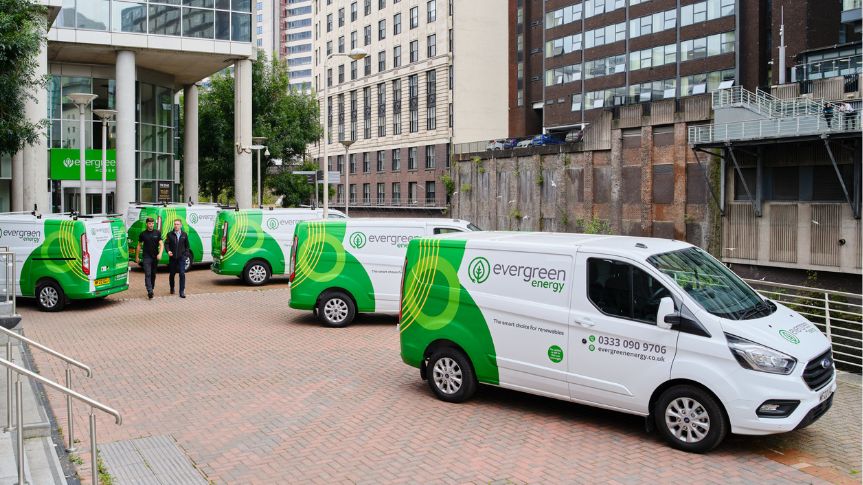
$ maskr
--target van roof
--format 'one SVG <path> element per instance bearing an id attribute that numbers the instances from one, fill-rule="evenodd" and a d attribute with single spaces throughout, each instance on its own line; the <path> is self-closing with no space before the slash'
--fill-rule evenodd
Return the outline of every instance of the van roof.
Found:
<path id="1" fill-rule="evenodd" d="M 348 219 L 330 220 L 327 222 L 347 222 L 353 225 L 358 224 L 390 225 L 397 224 L 424 224 L 428 223 L 437 224 L 444 224 L 465 226 L 471 223 L 469 221 L 450 218 L 404 218 L 382 217 L 353 217 Z"/>
<path id="2" fill-rule="evenodd" d="M 38 217 L 30 213 L 17 212 L 19 213 L 0 213 L 0 220 L 8 222 L 31 222 L 45 220 L 72 220 L 72 215 L 68 213 L 54 213 L 42 214 Z M 121 220 L 121 216 L 91 215 L 78 216 L 78 220 L 85 222 L 100 222 L 106 220 Z"/>
<path id="3" fill-rule="evenodd" d="M 316 213 L 322 213 L 324 209 L 318 208 L 317 209 L 298 207 L 300 208 L 292 208 L 270 207 L 259 208 L 255 207 L 256 208 L 246 208 L 242 209 L 232 208 L 225 208 L 222 210 L 238 212 L 239 211 L 259 211 L 265 214 L 270 213 L 307 213 L 311 212 Z M 343 212 L 333 209 L 329 209 L 329 211 L 343 215 Z"/>
<path id="4" fill-rule="evenodd" d="M 581 234 L 573 233 L 531 232 L 480 231 L 476 232 L 453 233 L 437 236 L 435 238 L 474 241 L 502 242 L 507 246 L 529 246 L 535 248 L 555 248 L 570 251 L 574 248 L 608 254 L 627 255 L 633 255 L 638 254 L 645 258 L 654 254 L 666 252 L 692 247 L 689 243 L 670 239 L 609 235 Z"/>

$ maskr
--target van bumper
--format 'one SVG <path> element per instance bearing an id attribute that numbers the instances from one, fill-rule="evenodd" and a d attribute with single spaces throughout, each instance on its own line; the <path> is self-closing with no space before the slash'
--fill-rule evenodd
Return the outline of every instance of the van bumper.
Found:
<path id="1" fill-rule="evenodd" d="M 750 393 L 740 395 L 745 396 L 759 396 L 757 400 L 749 399 L 738 399 L 729 404 L 726 408 L 729 416 L 732 432 L 736 434 L 751 435 L 762 435 L 787 432 L 805 427 L 815 422 L 830 409 L 837 386 L 835 373 L 830 382 L 818 390 L 810 390 L 801 379 L 799 381 L 791 376 L 782 376 L 794 380 L 793 384 L 781 390 L 773 386 L 753 388 Z M 799 405 L 789 416 L 780 418 L 757 416 L 757 410 L 766 400 L 778 400 L 799 401 Z"/>
<path id="2" fill-rule="evenodd" d="M 289 302 L 289 307 L 294 309 L 305 310 L 312 310 L 316 307 L 315 303 L 304 302 L 302 301 L 298 301 L 293 298 L 291 298 Z"/>

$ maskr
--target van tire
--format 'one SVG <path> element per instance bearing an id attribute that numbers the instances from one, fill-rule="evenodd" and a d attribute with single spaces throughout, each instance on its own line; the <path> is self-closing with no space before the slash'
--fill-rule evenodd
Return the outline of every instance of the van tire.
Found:
<path id="1" fill-rule="evenodd" d="M 318 301 L 317 310 L 317 316 L 323 325 L 332 328 L 340 328 L 345 327 L 352 323 L 356 315 L 356 307 L 352 299 L 346 293 L 339 291 L 330 291 L 323 294 Z"/>
<path id="2" fill-rule="evenodd" d="M 251 286 L 260 286 L 266 284 L 269 280 L 271 276 L 271 271 L 269 266 L 265 261 L 259 260 L 252 260 L 244 268 L 242 277 L 247 284 Z"/>
<path id="3" fill-rule="evenodd" d="M 477 381 L 470 361 L 460 350 L 450 347 L 444 347 L 435 351 L 429 359 L 426 370 L 429 386 L 438 399 L 453 403 L 460 403 L 469 400 L 475 393 L 477 386 Z"/>
<path id="4" fill-rule="evenodd" d="M 41 311 L 50 312 L 59 312 L 65 307 L 66 301 L 66 297 L 64 292 L 59 284 L 53 281 L 47 281 L 42 283 L 37 287 L 36 296 L 37 304 Z"/>
<path id="5" fill-rule="evenodd" d="M 701 388 L 691 385 L 678 385 L 665 390 L 657 401 L 653 412 L 656 427 L 671 446 L 682 451 L 697 453 L 704 453 L 713 449 L 721 443 L 727 434 L 729 426 L 726 416 L 721 406 L 715 397 Z M 685 411 L 689 411 L 689 416 L 679 416 Z M 703 431 L 705 424 L 708 428 L 706 434 Z M 698 423 L 698 427 L 692 426 L 693 422 Z"/>

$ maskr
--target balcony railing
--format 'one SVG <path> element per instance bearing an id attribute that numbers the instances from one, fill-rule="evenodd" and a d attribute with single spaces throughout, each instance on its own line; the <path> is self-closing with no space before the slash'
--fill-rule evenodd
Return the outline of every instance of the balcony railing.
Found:
<path id="1" fill-rule="evenodd" d="M 803 64 L 797 65 L 792 68 L 792 81 L 807 81 L 842 76 L 848 76 L 863 73 L 863 55 L 854 55 L 845 57 L 815 61 Z"/>
<path id="2" fill-rule="evenodd" d="M 724 124 L 693 126 L 689 127 L 688 139 L 690 144 L 696 145 L 739 140 L 751 140 L 771 138 L 787 138 L 810 135 L 859 131 L 861 127 L 861 118 L 860 113 L 847 114 L 839 112 L 833 115 L 829 120 L 822 115 L 814 115 L 798 117 L 764 119 Z"/>
<path id="3" fill-rule="evenodd" d="M 384 198 L 359 198 L 351 199 L 350 203 L 350 207 L 376 208 L 402 208 L 406 209 L 417 208 L 442 208 L 446 205 L 435 198 L 421 198 L 417 199 L 403 198 L 388 199 Z M 333 206 L 343 207 L 345 202 L 344 197 L 335 197 L 329 204 Z"/>

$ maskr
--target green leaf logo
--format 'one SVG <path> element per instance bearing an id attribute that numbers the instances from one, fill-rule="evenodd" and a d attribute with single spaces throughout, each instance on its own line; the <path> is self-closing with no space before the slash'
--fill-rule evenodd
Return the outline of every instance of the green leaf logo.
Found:
<path id="1" fill-rule="evenodd" d="M 783 329 L 779 331 L 780 335 L 787 340 L 793 344 L 799 344 L 800 342 L 799 338 L 787 331 Z"/>
<path id="2" fill-rule="evenodd" d="M 490 265 L 487 259 L 483 257 L 476 257 L 468 264 L 468 274 L 471 281 L 478 284 L 484 283 L 488 278 L 490 274 Z"/>
<path id="3" fill-rule="evenodd" d="M 199 220 L 198 215 L 197 213 L 191 213 L 190 215 L 189 213 L 188 222 L 191 224 L 197 224 Z"/>
<path id="4" fill-rule="evenodd" d="M 349 240 L 350 246 L 356 249 L 360 249 L 366 245 L 367 239 L 365 234 L 361 232 L 355 232 L 350 235 Z"/>
<path id="5" fill-rule="evenodd" d="M 279 225 L 279 221 L 277 219 L 273 218 L 269 218 L 266 223 L 266 225 L 270 230 L 274 230 L 278 229 Z"/>

